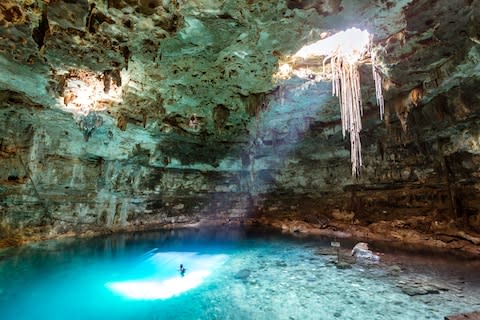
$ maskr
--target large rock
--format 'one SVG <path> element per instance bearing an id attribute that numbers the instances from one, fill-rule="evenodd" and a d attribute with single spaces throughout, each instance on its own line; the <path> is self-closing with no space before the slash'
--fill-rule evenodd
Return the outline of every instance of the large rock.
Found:
<path id="1" fill-rule="evenodd" d="M 376 262 L 380 261 L 380 256 L 374 253 L 370 250 L 369 249 L 368 244 L 363 242 L 358 242 L 353 248 L 351 252 L 351 255 L 355 257 L 358 261 L 369 261 Z"/>

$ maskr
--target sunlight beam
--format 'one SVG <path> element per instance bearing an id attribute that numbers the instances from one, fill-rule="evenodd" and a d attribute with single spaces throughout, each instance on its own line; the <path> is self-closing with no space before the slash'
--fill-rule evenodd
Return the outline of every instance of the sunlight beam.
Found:
<path id="1" fill-rule="evenodd" d="M 220 266 L 227 260 L 228 256 L 224 254 L 201 254 L 193 252 L 164 252 L 152 253 L 157 250 L 152 250 L 146 253 L 145 257 L 148 257 L 135 267 L 135 272 L 125 280 L 108 282 L 104 285 L 115 293 L 128 299 L 141 300 L 158 300 L 167 299 L 195 288 L 199 286 L 213 273 L 216 268 Z M 186 270 L 184 276 L 179 272 L 178 268 L 181 263 L 185 266 Z"/>

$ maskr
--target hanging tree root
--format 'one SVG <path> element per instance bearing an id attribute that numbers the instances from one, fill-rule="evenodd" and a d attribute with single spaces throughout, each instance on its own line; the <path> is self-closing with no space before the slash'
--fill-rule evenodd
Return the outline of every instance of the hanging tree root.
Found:
<path id="1" fill-rule="evenodd" d="M 30 169 L 29 169 L 23 161 L 20 155 L 21 154 L 18 154 L 18 158 L 20 163 L 24 169 L 28 177 L 32 184 L 33 189 L 36 197 L 41 203 L 44 208 L 46 216 L 44 217 L 48 220 L 46 221 L 50 221 L 52 220 L 52 216 L 49 210 L 47 203 L 47 201 L 41 197 L 39 193 L 35 183 L 32 177 Z"/>

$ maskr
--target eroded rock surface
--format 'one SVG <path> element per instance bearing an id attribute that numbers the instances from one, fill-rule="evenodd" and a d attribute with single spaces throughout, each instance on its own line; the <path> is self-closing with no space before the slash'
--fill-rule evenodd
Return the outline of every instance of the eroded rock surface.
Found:
<path id="1" fill-rule="evenodd" d="M 480 1 L 415 0 L 391 1 L 183 1 L 167 0 L 77 1 L 5 0 L 0 5 L 0 237 L 7 246 L 31 238 L 192 224 L 207 221 L 231 222 L 258 218 L 300 221 L 322 229 L 349 225 L 409 241 L 407 233 L 431 237 L 434 245 L 451 245 L 459 248 L 479 245 L 479 120 Z M 332 97 L 329 78 L 321 79 L 322 59 L 292 63 L 291 67 L 312 70 L 306 77 L 277 77 L 281 64 L 304 45 L 352 26 L 371 31 L 385 96 L 385 122 L 379 119 L 369 61 L 361 68 L 364 109 L 362 140 L 363 165 L 359 179 L 351 178 L 349 143 L 342 138 L 338 101 Z"/>

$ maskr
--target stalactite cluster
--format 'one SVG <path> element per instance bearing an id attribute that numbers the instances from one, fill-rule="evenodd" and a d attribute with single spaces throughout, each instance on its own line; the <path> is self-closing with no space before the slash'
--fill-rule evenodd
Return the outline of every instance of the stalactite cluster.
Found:
<path id="1" fill-rule="evenodd" d="M 332 74 L 332 94 L 339 98 L 341 112 L 342 126 L 342 133 L 345 138 L 347 131 L 350 135 L 351 153 L 352 175 L 358 176 L 360 172 L 360 168 L 362 164 L 361 151 L 360 132 L 362 128 L 361 117 L 363 115 L 360 79 L 357 62 L 351 63 L 339 55 L 331 58 Z"/>
<path id="2" fill-rule="evenodd" d="M 357 59 L 350 59 L 340 54 L 330 56 L 332 79 L 332 95 L 338 97 L 340 105 L 342 125 L 342 132 L 344 139 L 348 131 L 350 135 L 352 176 L 359 176 L 362 164 L 360 132 L 362 128 L 361 118 L 363 115 L 359 68 L 360 64 Z M 383 119 L 384 113 L 384 100 L 382 86 L 382 77 L 376 67 L 376 55 L 373 49 L 370 51 L 373 77 L 375 84 L 376 99 L 380 114 L 380 118 Z"/>

